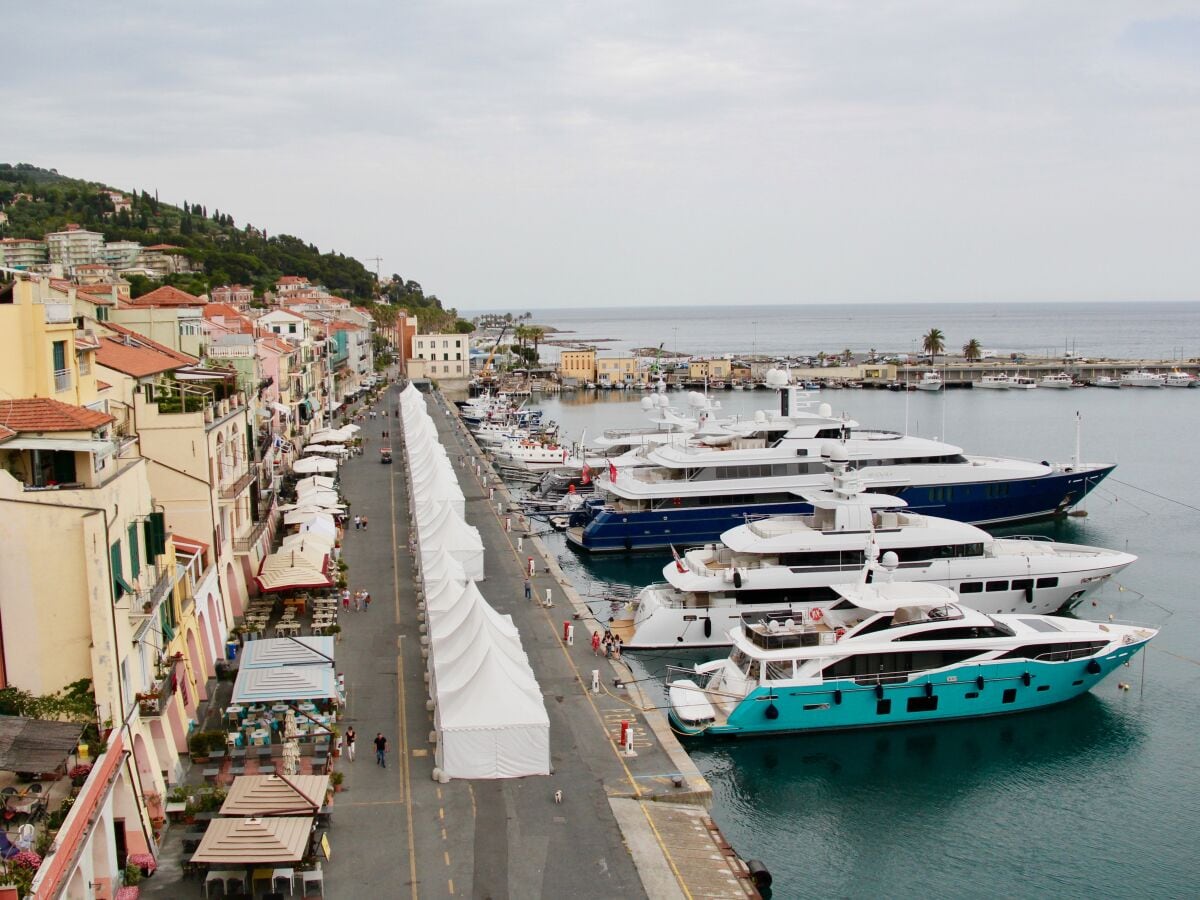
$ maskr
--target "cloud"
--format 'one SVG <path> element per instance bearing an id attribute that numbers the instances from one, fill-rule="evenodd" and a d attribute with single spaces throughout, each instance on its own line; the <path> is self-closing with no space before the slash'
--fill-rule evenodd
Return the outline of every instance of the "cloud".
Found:
<path id="1" fill-rule="evenodd" d="M 347 252 L 374 256 L 463 307 L 669 302 L 932 299 L 1071 299 L 1190 296 L 1195 281 L 1184 236 L 1200 225 L 1192 150 L 1200 137 L 1200 22 L 1178 4 L 956 2 L 564 3 L 226 3 L 147 4 L 110 11 L 88 3 L 57 4 L 54 17 L 26 5 L 7 14 L 22 39 L 7 46 L 6 121 L 2 156 L 231 210 L 237 217 Z"/>

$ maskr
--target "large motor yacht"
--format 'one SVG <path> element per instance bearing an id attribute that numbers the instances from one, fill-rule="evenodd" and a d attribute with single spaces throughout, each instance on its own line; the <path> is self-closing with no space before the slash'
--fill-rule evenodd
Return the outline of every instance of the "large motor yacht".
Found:
<path id="1" fill-rule="evenodd" d="M 984 613 L 1051 613 L 1070 610 L 1136 559 L 1131 553 L 1023 537 L 997 538 L 974 526 L 949 519 L 911 514 L 897 497 L 861 493 L 861 481 L 842 465 L 833 474 L 834 489 L 805 495 L 814 508 L 813 515 L 774 517 L 752 521 L 723 533 L 721 542 L 687 550 L 663 568 L 664 581 L 642 589 L 631 609 L 633 633 L 624 645 L 630 649 L 685 648 L 728 644 L 730 631 L 739 625 L 767 619 L 800 618 L 812 609 L 836 600 L 835 586 L 878 556 L 881 571 L 909 581 L 930 582 L 956 589 L 964 604 Z"/>
<path id="2" fill-rule="evenodd" d="M 989 615 L 962 605 L 953 591 L 940 585 L 909 583 L 859 583 L 838 586 L 836 598 L 827 607 L 814 609 L 802 618 L 774 619 L 734 629 L 730 656 L 686 670 L 669 670 L 666 681 L 671 722 L 683 734 L 730 737 L 896 725 L 1017 712 L 1062 703 L 1086 692 L 1145 647 L 1157 632 L 1150 628 L 1019 613 Z"/>

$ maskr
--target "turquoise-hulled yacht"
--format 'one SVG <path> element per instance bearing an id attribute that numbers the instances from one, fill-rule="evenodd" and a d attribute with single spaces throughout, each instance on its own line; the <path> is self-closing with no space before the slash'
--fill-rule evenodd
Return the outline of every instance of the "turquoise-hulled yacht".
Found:
<path id="1" fill-rule="evenodd" d="M 1063 702 L 1086 692 L 1145 646 L 1157 633 L 1156 629 L 1032 614 L 985 614 L 960 605 L 954 591 L 937 584 L 887 581 L 836 586 L 837 601 L 790 619 L 745 624 L 731 631 L 732 650 L 729 657 L 668 673 L 669 714 L 675 727 L 686 735 L 745 736 L 882 726 L 1018 712 Z"/>

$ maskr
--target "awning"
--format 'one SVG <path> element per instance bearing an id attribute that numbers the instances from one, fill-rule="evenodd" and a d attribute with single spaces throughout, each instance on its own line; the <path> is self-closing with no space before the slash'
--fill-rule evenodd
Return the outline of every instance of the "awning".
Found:
<path id="1" fill-rule="evenodd" d="M 307 636 L 293 639 L 279 638 L 253 640 L 245 643 L 239 665 L 243 669 L 270 668 L 285 666 L 331 665 L 335 652 L 333 636 Z"/>
<path id="2" fill-rule="evenodd" d="M 291 415 L 292 410 L 289 406 L 276 402 L 271 402 L 267 405 L 276 412 L 282 415 L 287 416 Z"/>
<path id="3" fill-rule="evenodd" d="M 56 438 L 17 437 L 4 442 L 3 448 L 7 450 L 38 450 L 111 454 L 114 450 L 113 442 L 100 440 Z"/>
<path id="4" fill-rule="evenodd" d="M 220 816 L 273 817 L 284 816 L 315 815 L 324 804 L 329 786 L 329 775 L 298 775 L 285 777 L 256 775 L 236 777 L 220 810 Z"/>
<path id="5" fill-rule="evenodd" d="M 299 862 L 305 855 L 313 827 L 313 816 L 296 817 L 238 818 L 218 818 L 211 821 L 191 862 L 198 863 L 237 866 L 249 866 Z"/>
<path id="6" fill-rule="evenodd" d="M 330 459 L 315 457 L 310 457 L 297 460 L 293 465 L 293 471 L 303 474 L 322 472 L 336 472 L 338 467 L 337 461 Z"/>
<path id="7" fill-rule="evenodd" d="M 172 540 L 177 553 L 181 553 L 191 556 L 197 556 L 207 551 L 209 545 L 203 542 L 181 536 L 177 534 L 172 534 Z"/>
<path id="8" fill-rule="evenodd" d="M 331 664 L 248 669 L 239 668 L 232 695 L 232 704 L 256 704 L 308 700 L 332 700 L 338 698 L 334 669 Z"/>
<path id="9" fill-rule="evenodd" d="M 68 756 L 76 751 L 84 726 L 73 723 L 33 719 L 16 716 L 0 716 L 0 770 L 19 772 L 44 773 L 54 772 L 63 766 Z"/>

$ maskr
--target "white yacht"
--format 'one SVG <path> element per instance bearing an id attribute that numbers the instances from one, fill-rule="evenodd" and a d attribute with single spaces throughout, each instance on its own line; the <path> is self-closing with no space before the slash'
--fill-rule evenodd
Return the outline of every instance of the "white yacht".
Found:
<path id="1" fill-rule="evenodd" d="M 1164 386 L 1178 388 L 1194 388 L 1197 384 L 1197 379 L 1193 376 L 1187 373 L 1178 371 L 1174 371 L 1166 375 Z"/>
<path id="2" fill-rule="evenodd" d="M 1102 375 L 1097 377 L 1094 382 L 1094 386 L 1102 388 L 1117 389 L 1121 387 L 1122 383 L 1120 379 L 1115 377 Z"/>
<path id="3" fill-rule="evenodd" d="M 936 371 L 923 372 L 920 379 L 915 384 L 916 389 L 923 391 L 934 392 L 942 390 L 944 386 L 944 382 L 941 373 Z"/>
<path id="4" fill-rule="evenodd" d="M 1007 373 L 984 374 L 979 381 L 974 383 L 974 388 L 979 389 L 1008 389 L 1010 386 L 1010 379 Z"/>
<path id="5" fill-rule="evenodd" d="M 1120 375 L 1120 383 L 1122 387 L 1140 387 L 1159 388 L 1164 386 L 1166 381 L 1165 376 L 1145 370 L 1135 370 Z"/>
<path id="6" fill-rule="evenodd" d="M 832 490 L 805 494 L 815 511 L 809 516 L 781 516 L 752 521 L 723 533 L 720 543 L 690 549 L 663 568 L 665 582 L 644 587 L 630 611 L 634 632 L 625 645 L 631 649 L 682 648 L 728 644 L 728 632 L 744 623 L 776 618 L 802 618 L 812 607 L 831 606 L 836 600 L 834 587 L 882 553 L 882 565 L 874 568 L 906 581 L 931 582 L 956 590 L 965 605 L 988 614 L 1017 612 L 1047 614 L 1070 609 L 1137 558 L 1130 554 L 1101 548 L 1017 537 L 996 538 L 975 526 L 956 521 L 905 512 L 902 499 L 862 492 L 862 482 L 843 465 L 835 468 Z"/>
<path id="7" fill-rule="evenodd" d="M 1069 389 L 1075 386 L 1073 378 L 1069 373 L 1063 372 L 1055 374 L 1048 374 L 1043 376 L 1038 385 L 1043 388 L 1060 389 Z"/>
<path id="8" fill-rule="evenodd" d="M 1018 390 L 1026 390 L 1038 388 L 1038 382 L 1032 377 L 1018 375 L 1011 378 L 1009 382 L 1009 389 Z"/>

